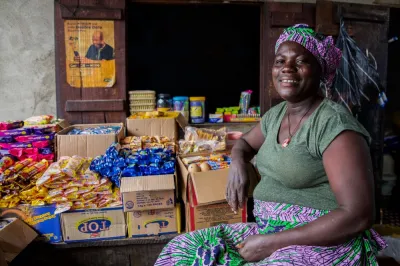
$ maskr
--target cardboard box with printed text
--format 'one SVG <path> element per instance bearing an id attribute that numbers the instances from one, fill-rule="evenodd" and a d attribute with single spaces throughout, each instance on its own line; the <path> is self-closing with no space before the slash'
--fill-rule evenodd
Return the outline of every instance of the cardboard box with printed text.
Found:
<path id="1" fill-rule="evenodd" d="M 175 204 L 175 175 L 159 175 L 155 176 L 127 177 L 121 177 L 121 190 L 123 201 L 124 211 L 127 212 L 133 211 L 152 210 L 173 208 Z"/>
<path id="2" fill-rule="evenodd" d="M 169 209 L 165 209 L 151 210 L 128 212 L 127 215 L 128 233 L 128 237 L 137 237 L 158 236 L 162 235 L 180 233 L 181 229 L 181 225 L 180 210 L 179 203 L 175 208 Z"/>
<path id="3" fill-rule="evenodd" d="M 35 230 L 46 241 L 50 243 L 57 243 L 62 241 L 62 236 L 60 218 L 60 214 L 55 214 L 56 206 L 54 205 L 38 206 L 24 205 L 20 205 L 13 208 L 8 208 L 0 209 L 0 217 L 5 218 L 15 217 L 21 219 Z"/>
<path id="4" fill-rule="evenodd" d="M 114 207 L 110 208 L 91 209 L 81 210 L 77 210 L 66 212 L 61 214 L 61 218 L 63 237 L 65 242 L 91 241 L 94 240 L 117 239 L 126 237 L 126 225 L 125 216 L 122 207 Z"/>

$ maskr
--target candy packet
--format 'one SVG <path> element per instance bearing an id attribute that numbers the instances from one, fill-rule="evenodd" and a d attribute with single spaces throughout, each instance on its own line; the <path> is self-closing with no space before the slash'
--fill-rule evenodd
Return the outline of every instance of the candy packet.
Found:
<path id="1" fill-rule="evenodd" d="M 35 135 L 21 136 L 15 137 L 15 140 L 18 142 L 25 143 L 29 143 L 41 141 L 53 140 L 55 135 L 55 133 L 50 133 L 52 134 L 44 135 Z"/>
<path id="2" fill-rule="evenodd" d="M 52 115 L 42 115 L 40 116 L 34 116 L 29 118 L 24 121 L 24 125 L 26 126 L 33 125 L 41 125 L 50 124 L 53 117 Z"/>
<path id="3" fill-rule="evenodd" d="M 83 163 L 84 163 L 85 159 L 79 156 L 72 156 L 66 165 L 62 168 L 62 172 L 71 177 L 75 177 L 77 176 L 77 172 Z"/>
<path id="4" fill-rule="evenodd" d="M 0 122 L 0 130 L 8 130 L 15 129 L 23 127 L 24 123 L 23 121 L 3 121 L 5 122 Z"/>
<path id="5" fill-rule="evenodd" d="M 31 129 L 25 128 L 19 128 L 21 129 L 4 130 L 0 130 L 0 137 L 12 136 L 13 137 L 24 135 L 30 135 L 31 133 Z"/>

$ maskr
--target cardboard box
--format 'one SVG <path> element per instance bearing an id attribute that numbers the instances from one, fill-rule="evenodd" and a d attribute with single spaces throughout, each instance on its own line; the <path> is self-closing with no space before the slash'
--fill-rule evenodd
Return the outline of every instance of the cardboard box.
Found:
<path id="1" fill-rule="evenodd" d="M 172 208 L 175 204 L 175 175 L 159 175 L 157 176 L 127 177 L 121 178 L 121 194 L 122 192 L 124 211 L 127 212 L 134 211 L 151 210 Z"/>
<path id="2" fill-rule="evenodd" d="M 121 206 L 116 208 L 107 208 L 95 209 L 77 210 L 66 212 L 61 214 L 62 231 L 65 242 L 69 243 L 70 242 L 86 241 L 110 239 L 126 238 L 126 227 L 125 216 Z"/>
<path id="3" fill-rule="evenodd" d="M 156 236 L 170 234 L 180 233 L 180 220 L 181 222 L 180 213 L 180 208 L 178 203 L 176 208 L 168 209 L 156 210 L 136 211 L 127 213 L 128 237 L 139 237 Z"/>
<path id="4" fill-rule="evenodd" d="M 56 136 L 56 141 L 57 157 L 58 159 L 63 156 L 71 156 L 76 155 L 84 157 L 91 157 L 93 158 L 100 155 L 103 155 L 109 146 L 114 143 L 119 141 L 125 137 L 125 132 L 123 123 L 117 123 L 115 124 L 93 124 L 77 125 L 71 126 L 59 132 Z M 90 135 L 67 135 L 68 132 L 75 128 L 84 129 L 89 127 L 104 126 L 104 125 L 115 126 L 120 126 L 121 130 L 117 133 L 112 134 Z"/>
<path id="5" fill-rule="evenodd" d="M 241 210 L 236 214 L 232 211 L 230 206 L 226 203 L 220 203 L 218 204 L 212 204 L 204 206 L 191 206 L 190 204 L 186 204 L 186 231 L 188 232 L 211 227 L 216 226 L 220 224 L 226 224 L 243 223 L 247 222 L 247 209 L 245 208 Z"/>
<path id="6" fill-rule="evenodd" d="M 181 155 L 177 157 L 178 179 L 178 185 L 177 196 L 183 200 L 186 204 L 188 198 L 187 195 L 187 189 L 189 185 L 189 180 L 192 181 L 194 189 L 194 199 L 198 205 L 206 205 L 216 203 L 226 202 L 225 195 L 228 178 L 229 169 L 225 169 L 203 172 L 198 172 L 190 174 L 187 169 L 181 158 L 190 157 L 194 155 Z M 253 165 L 249 163 L 247 169 L 250 181 L 248 196 L 252 197 L 254 189 L 258 182 L 257 173 Z M 203 155 L 205 156 L 210 154 L 204 153 L 197 153 L 193 156 Z"/>
<path id="7" fill-rule="evenodd" d="M 20 205 L 20 206 L 13 208 L 0 209 L 0 217 L 4 218 L 15 217 L 19 218 L 35 229 L 39 234 L 39 235 L 44 237 L 47 242 L 53 243 L 57 243 L 62 241 L 62 236 L 60 218 L 60 214 L 54 214 L 56 208 L 54 205 L 44 206 L 40 206 Z"/>
<path id="8" fill-rule="evenodd" d="M 37 233 L 30 227 L 28 225 L 17 218 L 10 218 L 8 219 L 1 219 L 0 222 L 3 225 L 0 225 L 0 260 L 3 260 L 0 263 L 4 265 L 4 260 L 9 263 L 31 242 L 37 237 Z"/>
<path id="9" fill-rule="evenodd" d="M 179 127 L 184 128 L 188 125 L 187 121 L 183 115 L 180 112 L 175 118 L 171 117 L 165 118 L 141 119 L 136 119 L 128 118 L 126 123 L 127 129 L 127 136 L 164 136 L 178 140 L 179 138 Z"/>
<path id="10" fill-rule="evenodd" d="M 178 184 L 181 198 L 185 202 L 186 224 L 186 231 L 191 231 L 210 227 L 222 223 L 230 224 L 247 221 L 247 210 L 246 206 L 236 214 L 233 213 L 225 198 L 226 185 L 227 185 L 229 169 L 225 169 L 203 172 L 189 173 L 181 158 L 190 156 L 180 156 L 178 159 Z M 250 197 L 257 183 L 257 177 L 253 166 L 249 163 L 248 170 L 250 181 L 249 195 Z"/>

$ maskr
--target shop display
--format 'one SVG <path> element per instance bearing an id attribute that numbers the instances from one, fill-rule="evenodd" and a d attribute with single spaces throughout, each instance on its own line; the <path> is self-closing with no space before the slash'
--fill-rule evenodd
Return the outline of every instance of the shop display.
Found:
<path id="1" fill-rule="evenodd" d="M 166 112 L 156 111 L 152 111 L 150 112 L 136 112 L 132 114 L 129 118 L 132 119 L 146 119 L 163 118 L 174 118 L 178 117 L 179 113 L 177 112 Z"/>
<path id="2" fill-rule="evenodd" d="M 158 175 L 173 174 L 175 170 L 175 157 L 172 152 L 161 148 L 150 149 L 146 149 L 136 152 L 126 149 L 119 149 L 119 144 L 114 144 L 106 151 L 105 155 L 97 157 L 94 159 L 90 166 L 90 170 L 100 173 L 101 176 L 109 178 L 118 188 L 120 185 L 120 177 L 130 177 L 141 176 Z"/>
<path id="3" fill-rule="evenodd" d="M 174 153 L 176 152 L 176 145 L 174 141 L 174 140 L 164 136 L 152 136 L 154 137 L 146 136 L 139 137 L 133 136 L 129 136 L 131 137 L 127 137 L 121 141 L 122 148 L 127 149 L 128 149 L 135 152 L 140 150 L 143 149 L 164 149 Z"/>
<path id="4" fill-rule="evenodd" d="M 180 112 L 184 117 L 188 119 L 189 117 L 189 97 L 183 96 L 175 96 L 177 97 L 173 97 L 173 110 L 177 112 Z"/>
<path id="5" fill-rule="evenodd" d="M 200 152 L 207 152 L 222 151 L 226 149 L 226 128 L 222 128 L 218 130 L 198 128 L 192 127 L 185 127 L 185 136 L 184 140 L 179 140 L 179 150 L 181 154 L 186 154 Z"/>
<path id="6" fill-rule="evenodd" d="M 3 121 L 5 122 L 0 122 L 0 130 L 8 130 L 20 128 L 24 126 L 24 122 L 22 121 Z"/>
<path id="7" fill-rule="evenodd" d="M 170 95 L 168 94 L 160 94 L 158 95 L 157 106 L 157 111 L 159 111 L 166 112 L 171 110 L 172 108 L 172 100 Z"/>
<path id="8" fill-rule="evenodd" d="M 241 114 L 247 114 L 247 112 L 250 106 L 251 98 L 252 91 L 250 90 L 246 90 L 248 91 L 243 91 L 241 94 L 239 103 L 240 111 Z"/>
<path id="9" fill-rule="evenodd" d="M 48 190 L 45 197 L 41 200 L 43 204 L 56 204 L 57 208 L 55 213 L 59 213 L 74 209 L 78 209 L 99 208 L 117 206 L 122 204 L 118 187 L 113 189 L 111 181 L 107 177 L 102 177 L 97 173 L 89 169 L 93 159 L 76 156 L 70 157 L 61 157 L 59 161 L 52 164 L 40 178 L 36 182 L 36 189 L 46 188 Z"/>
<path id="10" fill-rule="evenodd" d="M 50 124 L 53 119 L 53 116 L 49 115 L 40 115 L 42 116 L 37 116 L 31 117 L 23 121 L 25 126 L 34 125 L 43 125 Z"/>
<path id="11" fill-rule="evenodd" d="M 121 129 L 121 127 L 119 126 L 99 126 L 95 127 L 89 127 L 84 129 L 74 128 L 66 134 L 69 135 L 93 135 L 112 134 L 117 134 Z"/>
<path id="12" fill-rule="evenodd" d="M 202 156 L 186 157 L 181 159 L 183 163 L 187 166 L 188 172 L 192 173 L 199 172 L 207 172 L 207 171 L 223 169 L 228 168 L 231 162 L 231 160 L 230 156 L 226 153 L 212 153 L 211 155 L 207 156 Z"/>
<path id="13" fill-rule="evenodd" d="M 135 91 L 131 91 L 129 92 L 130 98 L 130 108 L 131 114 L 135 114 L 133 113 L 138 112 L 152 111 L 156 109 L 156 95 L 155 91 L 145 90 L 139 90 Z"/>
<path id="14" fill-rule="evenodd" d="M 223 118 L 223 114 L 209 114 L 209 122 L 212 123 L 222 123 L 224 122 Z"/>
<path id="15" fill-rule="evenodd" d="M 43 160 L 39 162 L 35 162 L 29 158 L 16 163 L 4 170 L 0 177 L 1 190 L 0 191 L 0 207 L 7 208 L 11 208 L 21 204 L 44 205 L 43 199 L 47 196 L 47 188 L 39 188 L 35 186 L 36 181 L 40 178 L 48 167 L 49 164 L 47 160 Z"/>
<path id="16" fill-rule="evenodd" d="M 206 98 L 204 97 L 190 97 L 190 117 L 191 123 L 197 124 L 206 122 L 205 121 L 205 102 Z"/>

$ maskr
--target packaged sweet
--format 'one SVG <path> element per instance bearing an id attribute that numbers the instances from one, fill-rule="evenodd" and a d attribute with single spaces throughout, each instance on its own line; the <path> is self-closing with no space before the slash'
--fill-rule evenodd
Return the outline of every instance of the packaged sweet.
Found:
<path id="1" fill-rule="evenodd" d="M 21 136 L 15 137 L 15 140 L 18 142 L 25 143 L 29 143 L 41 141 L 53 140 L 55 135 L 53 132 L 52 134 L 44 135 L 35 135 Z"/>
<path id="2" fill-rule="evenodd" d="M 251 90 L 246 90 L 248 91 L 244 91 L 241 93 L 239 105 L 241 113 L 242 114 L 247 114 L 247 112 L 249 108 L 251 100 L 251 96 L 252 92 Z"/>
<path id="3" fill-rule="evenodd" d="M 38 160 L 46 160 L 50 162 L 54 161 L 55 155 L 56 154 L 52 153 L 50 154 L 38 154 L 37 156 Z"/>
<path id="4" fill-rule="evenodd" d="M 15 142 L 15 141 L 14 137 L 10 136 L 6 136 L 4 137 L 0 137 L 0 143 L 11 143 Z"/>
<path id="5" fill-rule="evenodd" d="M 19 176 L 25 180 L 29 180 L 32 177 L 41 172 L 43 172 L 47 169 L 49 164 L 47 160 L 43 160 L 37 163 L 36 163 L 30 167 L 26 167 L 18 173 Z"/>
<path id="6" fill-rule="evenodd" d="M 118 133 L 121 129 L 121 127 L 119 126 L 99 126 L 97 127 L 91 127 L 83 129 L 81 129 L 75 128 L 68 132 L 68 135 L 90 135 L 109 134 Z"/>
<path id="7" fill-rule="evenodd" d="M 13 137 L 26 135 L 30 135 L 31 133 L 31 129 L 25 128 L 18 128 L 20 129 L 4 130 L 0 130 L 0 137 L 12 136 Z"/>
<path id="8" fill-rule="evenodd" d="M 13 166 L 15 162 L 15 158 L 14 158 L 11 156 L 5 156 L 0 159 L 0 174 L 1 174 L 6 170 L 12 166 Z"/>
<path id="9" fill-rule="evenodd" d="M 49 167 L 45 172 L 42 177 L 39 178 L 36 182 L 36 186 L 38 186 L 39 187 L 48 182 L 51 182 L 59 179 L 64 176 L 64 174 L 61 170 L 69 159 L 69 157 L 61 157 L 59 161 L 57 162 L 52 163 Z"/>
<path id="10" fill-rule="evenodd" d="M 71 209 L 73 205 L 72 202 L 63 202 L 61 203 L 57 203 L 56 205 L 56 209 L 54 213 L 55 215 L 58 214 L 65 212 Z"/>
<path id="11" fill-rule="evenodd" d="M 32 142 L 32 147 L 37 148 L 46 148 L 52 146 L 53 142 L 52 144 L 52 141 L 46 140 L 44 141 L 40 141 Z"/>
<path id="12" fill-rule="evenodd" d="M 50 134 L 54 132 L 55 132 L 55 130 L 53 126 L 48 126 L 46 127 L 35 127 L 31 128 L 33 134 L 36 135 L 41 135 Z"/>
<path id="13" fill-rule="evenodd" d="M 43 125 L 50 124 L 52 119 L 53 119 L 53 116 L 49 115 L 40 115 L 42 116 L 37 116 L 31 117 L 25 120 L 24 123 L 25 126 L 34 125 Z"/>
<path id="14" fill-rule="evenodd" d="M 13 149 L 20 149 L 33 148 L 32 143 L 0 143 L 0 149 L 8 150 Z"/>
<path id="15" fill-rule="evenodd" d="M 43 148 L 39 148 L 38 151 L 39 154 L 46 155 L 52 154 L 54 153 L 54 149 L 51 145 L 50 147 Z"/>
<path id="16" fill-rule="evenodd" d="M 185 135 L 184 139 L 187 141 L 200 141 L 198 140 L 214 141 L 225 142 L 227 133 L 226 132 L 226 128 L 224 127 L 217 130 L 202 128 L 197 128 L 189 126 L 185 128 Z"/>
<path id="17" fill-rule="evenodd" d="M 12 166 L 4 171 L 0 176 L 0 182 L 4 180 L 12 175 L 15 175 L 21 170 L 25 167 L 32 163 L 34 161 L 31 159 L 25 159 L 25 160 L 17 162 Z"/>
<path id="18" fill-rule="evenodd" d="M 77 171 L 81 166 L 85 160 L 82 157 L 78 156 L 72 156 L 68 161 L 66 165 L 62 168 L 62 172 L 71 177 L 76 177 L 77 175 Z"/>
<path id="19" fill-rule="evenodd" d="M 24 126 L 24 122 L 22 121 L 3 121 L 5 122 L 0 122 L 0 130 L 8 130 L 20 128 Z"/>

